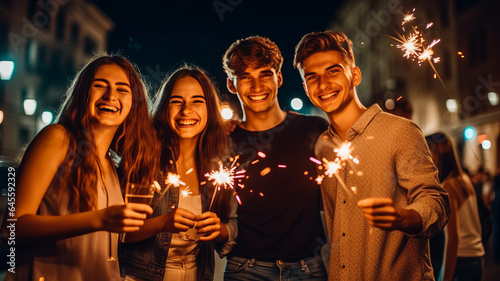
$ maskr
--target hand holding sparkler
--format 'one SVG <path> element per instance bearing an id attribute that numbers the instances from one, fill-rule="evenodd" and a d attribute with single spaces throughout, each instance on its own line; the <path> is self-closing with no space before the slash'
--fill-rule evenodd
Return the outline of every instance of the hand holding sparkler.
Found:
<path id="1" fill-rule="evenodd" d="M 367 221 L 371 226 L 390 231 L 397 230 L 410 234 L 418 234 L 422 229 L 422 220 L 419 214 L 414 210 L 401 208 L 394 205 L 394 201 L 390 198 L 369 198 L 358 201 L 358 205 L 362 210 Z"/>

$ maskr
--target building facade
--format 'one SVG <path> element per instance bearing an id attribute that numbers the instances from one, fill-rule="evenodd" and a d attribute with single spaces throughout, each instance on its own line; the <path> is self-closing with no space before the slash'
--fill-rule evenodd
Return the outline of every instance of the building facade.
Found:
<path id="1" fill-rule="evenodd" d="M 24 147 L 28 144 L 40 129 L 55 118 L 63 96 L 71 79 L 79 68 L 95 53 L 106 51 L 107 37 L 114 24 L 94 3 L 83 0 L 9 0 L 0 2 L 0 60 L 14 61 L 15 67 L 10 81 L 0 81 L 0 109 L 3 114 L 3 119 L 0 125 L 0 155 L 12 158 L 20 156 Z M 31 106 L 32 113 L 28 112 Z"/>
<path id="2" fill-rule="evenodd" d="M 355 52 L 356 64 L 362 69 L 363 81 L 357 88 L 360 98 L 365 105 L 379 103 L 383 109 L 390 112 L 399 102 L 408 101 L 413 109 L 412 119 L 420 126 L 426 135 L 439 131 L 447 132 L 454 140 L 464 167 L 474 173 L 481 167 L 494 174 L 499 166 L 500 106 L 497 101 L 500 90 L 500 69 L 498 65 L 500 54 L 496 49 L 500 42 L 500 18 L 495 14 L 500 6 L 500 2 L 493 0 L 467 1 L 463 0 L 410 1 L 394 0 L 364 0 L 345 2 L 328 29 L 344 31 L 352 40 Z M 440 62 L 405 58 L 398 39 L 416 30 L 422 34 L 427 46 L 435 40 L 440 40 L 433 48 L 433 58 L 439 57 Z M 402 24 L 405 14 L 412 14 L 416 17 L 410 22 Z M 474 134 L 465 136 L 463 131 L 472 126 Z"/>

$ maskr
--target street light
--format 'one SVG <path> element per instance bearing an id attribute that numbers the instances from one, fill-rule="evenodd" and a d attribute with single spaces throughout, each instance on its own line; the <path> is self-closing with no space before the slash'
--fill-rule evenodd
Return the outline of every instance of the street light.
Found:
<path id="1" fill-rule="evenodd" d="M 12 76 L 15 65 L 13 61 L 0 61 L 0 80 L 10 80 Z"/>
<path id="2" fill-rule="evenodd" d="M 34 99 L 25 99 L 23 103 L 24 111 L 26 115 L 30 115 L 29 116 L 34 114 L 36 110 L 37 105 L 37 101 Z"/>

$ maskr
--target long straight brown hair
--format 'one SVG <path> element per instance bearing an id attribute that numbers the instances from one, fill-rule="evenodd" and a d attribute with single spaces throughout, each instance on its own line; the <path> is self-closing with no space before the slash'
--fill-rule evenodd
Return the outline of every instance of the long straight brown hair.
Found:
<path id="1" fill-rule="evenodd" d="M 66 129 L 69 139 L 69 147 L 64 161 L 60 166 L 55 179 L 60 187 L 60 197 L 67 189 L 69 193 L 69 207 L 74 212 L 91 210 L 96 207 L 98 177 L 101 167 L 96 151 L 96 147 L 91 129 L 92 123 L 88 110 L 90 88 L 95 75 L 100 66 L 114 64 L 123 69 L 128 76 L 132 92 L 133 100 L 131 110 L 122 125 L 118 128 L 110 148 L 110 154 L 118 157 L 112 157 L 122 170 L 121 186 L 122 190 L 128 181 L 146 183 L 152 181 L 158 162 L 156 155 L 158 147 L 155 135 L 151 123 L 148 109 L 149 101 L 145 86 L 138 70 L 129 60 L 119 55 L 100 54 L 92 57 L 77 74 L 67 90 L 65 100 L 56 119 L 56 123 L 60 124 Z"/>

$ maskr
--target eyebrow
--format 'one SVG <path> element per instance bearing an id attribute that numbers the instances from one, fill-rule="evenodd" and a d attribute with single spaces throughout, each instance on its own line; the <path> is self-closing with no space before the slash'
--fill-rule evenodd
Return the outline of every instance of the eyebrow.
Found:
<path id="1" fill-rule="evenodd" d="M 206 98 L 204 96 L 200 95 L 196 95 L 191 97 L 192 98 L 200 98 L 206 100 Z M 183 99 L 183 97 L 182 96 L 174 95 L 173 95 L 169 98 L 172 99 L 176 98 Z"/>
<path id="2" fill-rule="evenodd" d="M 107 83 L 109 84 L 109 81 L 105 79 L 101 78 L 95 78 L 94 81 L 97 81 Z M 117 82 L 116 85 L 121 85 L 126 86 L 130 88 L 132 87 L 127 83 L 123 82 Z"/>
<path id="3" fill-rule="evenodd" d="M 325 70 L 327 70 L 327 71 L 337 67 L 339 67 L 343 69 L 346 69 L 340 64 L 335 64 L 333 65 L 332 65 L 326 68 Z M 312 75 L 317 73 L 315 72 L 310 72 L 305 74 L 304 73 L 304 77 L 305 77 Z"/>
<path id="4" fill-rule="evenodd" d="M 274 72 L 272 70 L 268 69 L 269 70 L 264 70 L 259 73 L 259 74 L 261 73 L 270 74 L 274 74 Z M 238 76 L 249 75 L 251 74 L 249 72 L 245 72 L 240 75 Z"/>

